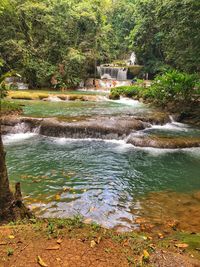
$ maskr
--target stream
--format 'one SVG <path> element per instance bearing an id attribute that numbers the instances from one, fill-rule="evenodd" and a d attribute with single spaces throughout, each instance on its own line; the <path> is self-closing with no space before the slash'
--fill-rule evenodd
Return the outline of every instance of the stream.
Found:
<path id="1" fill-rule="evenodd" d="M 171 149 L 147 147 L 139 147 L 126 143 L 125 140 L 84 138 L 86 139 L 59 138 L 41 135 L 36 132 L 28 131 L 5 135 L 3 139 L 7 153 L 7 162 L 9 175 L 11 182 L 21 181 L 25 201 L 35 212 L 38 216 L 47 217 L 67 217 L 80 214 L 88 221 L 94 221 L 106 227 L 113 227 L 119 230 L 130 230 L 138 227 L 137 219 L 141 217 L 144 222 L 164 224 L 169 221 L 178 219 L 181 229 L 191 231 L 200 231 L 200 216 L 199 212 L 200 208 L 200 148 L 196 147 L 177 149 Z M 114 116 L 128 115 L 143 116 L 154 114 L 154 110 L 137 101 L 124 99 L 117 101 L 109 101 L 103 95 L 101 101 L 75 102 L 71 101 L 65 102 L 15 101 L 24 105 L 24 115 L 32 117 L 55 117 L 61 120 L 67 117 L 102 116 Z M 172 119 L 163 125 L 151 125 L 146 129 L 132 133 L 136 135 L 158 135 L 164 137 L 200 137 L 200 129 L 176 122 Z M 188 216 L 194 216 L 194 221 L 188 220 Z"/>

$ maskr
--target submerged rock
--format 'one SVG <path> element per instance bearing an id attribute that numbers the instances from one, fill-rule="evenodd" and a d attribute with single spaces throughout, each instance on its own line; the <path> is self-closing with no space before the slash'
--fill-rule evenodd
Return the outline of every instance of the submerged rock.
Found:
<path id="1" fill-rule="evenodd" d="M 43 101 L 55 102 L 64 101 L 96 101 L 100 100 L 100 97 L 95 95 L 75 95 L 77 94 L 65 95 L 66 94 L 61 95 L 57 94 L 59 95 L 50 95 L 46 98 L 43 99 Z"/>
<path id="2" fill-rule="evenodd" d="M 129 143 L 135 146 L 144 147 L 163 148 L 171 149 L 180 148 L 200 147 L 200 137 L 172 137 L 167 136 L 167 137 L 156 135 L 142 135 L 138 136 L 134 135 L 130 135 L 127 140 L 127 143 Z"/>

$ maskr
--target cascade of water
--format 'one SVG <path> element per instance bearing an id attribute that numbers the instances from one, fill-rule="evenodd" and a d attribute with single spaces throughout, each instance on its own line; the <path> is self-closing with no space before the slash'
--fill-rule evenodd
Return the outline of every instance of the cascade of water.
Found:
<path id="1" fill-rule="evenodd" d="M 12 133 L 25 133 L 30 131 L 30 127 L 25 123 L 20 123 L 16 124 L 13 128 Z"/>
<path id="2" fill-rule="evenodd" d="M 101 67 L 97 67 L 97 70 L 98 74 L 101 78 L 102 79 L 113 79 L 122 81 L 123 80 L 127 80 L 127 73 L 129 71 L 125 68 L 113 67 L 108 66 L 110 67 L 99 66 Z"/>
<path id="3" fill-rule="evenodd" d="M 136 63 L 136 56 L 135 52 L 132 52 L 131 56 L 128 62 L 129 65 L 135 65 Z"/>
<path id="4" fill-rule="evenodd" d="M 39 134 L 40 130 L 40 126 L 38 127 L 31 127 L 29 124 L 22 122 L 23 123 L 19 123 L 14 126 L 12 130 L 13 135 L 14 134 L 21 133 L 30 133 Z"/>
<path id="5" fill-rule="evenodd" d="M 117 80 L 122 81 L 127 80 L 127 74 L 128 70 L 124 68 L 123 69 L 119 69 L 117 76 Z"/>

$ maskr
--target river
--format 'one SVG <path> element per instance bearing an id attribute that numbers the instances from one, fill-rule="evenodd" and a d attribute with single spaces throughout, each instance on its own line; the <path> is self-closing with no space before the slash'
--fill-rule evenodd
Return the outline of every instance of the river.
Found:
<path id="1" fill-rule="evenodd" d="M 7 153 L 7 162 L 9 175 L 11 182 L 21 181 L 25 202 L 35 211 L 38 216 L 49 217 L 67 217 L 80 214 L 88 221 L 95 221 L 105 227 L 114 227 L 120 230 L 130 230 L 138 227 L 137 218 L 149 223 L 164 224 L 168 221 L 179 221 L 180 229 L 192 231 L 200 230 L 200 215 L 198 211 L 200 207 L 200 148 L 167 149 L 147 147 L 139 147 L 126 143 L 125 140 L 105 139 L 97 139 L 87 138 L 83 139 L 59 138 L 41 135 L 36 132 L 27 131 L 7 135 L 3 138 Z M 121 99 L 120 101 L 109 101 L 103 95 L 100 101 L 90 102 L 54 102 L 32 101 L 17 101 L 24 105 L 24 115 L 34 117 L 55 117 L 62 119 L 69 117 L 78 118 L 84 116 L 109 116 L 134 115 L 138 116 L 153 114 L 154 110 L 134 100 Z M 200 137 L 200 129 L 176 122 L 172 119 L 163 125 L 154 125 L 133 134 L 138 135 L 151 135 L 183 137 Z M 187 216 L 196 216 L 192 223 Z"/>

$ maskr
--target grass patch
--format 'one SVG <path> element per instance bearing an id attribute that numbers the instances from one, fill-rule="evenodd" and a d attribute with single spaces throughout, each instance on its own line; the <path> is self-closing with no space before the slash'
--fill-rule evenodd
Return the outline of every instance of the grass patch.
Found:
<path id="1" fill-rule="evenodd" d="M 177 239 L 178 240 L 189 245 L 189 249 L 199 250 L 200 252 L 200 234 L 194 234 L 196 233 L 189 234 L 191 233 L 180 232 L 179 234 L 178 232 L 175 236 Z"/>

